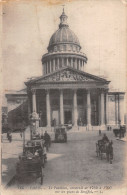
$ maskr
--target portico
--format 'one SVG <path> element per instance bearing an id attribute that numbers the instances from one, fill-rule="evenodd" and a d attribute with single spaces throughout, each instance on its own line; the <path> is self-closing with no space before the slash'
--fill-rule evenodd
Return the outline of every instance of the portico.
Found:
<path id="1" fill-rule="evenodd" d="M 75 127 L 79 126 L 78 125 L 87 127 L 87 130 L 91 130 L 91 126 L 98 126 L 100 125 L 102 129 L 105 129 L 106 121 L 106 98 L 108 91 L 108 85 L 109 81 L 81 71 L 75 69 L 70 67 L 66 67 L 62 69 L 50 74 L 47 76 L 42 76 L 41 78 L 32 80 L 28 83 L 29 87 L 29 91 L 28 92 L 31 99 L 31 104 L 32 112 L 35 111 L 40 115 L 40 125 L 50 127 L 54 125 L 53 120 L 57 124 L 66 124 L 71 123 Z"/>

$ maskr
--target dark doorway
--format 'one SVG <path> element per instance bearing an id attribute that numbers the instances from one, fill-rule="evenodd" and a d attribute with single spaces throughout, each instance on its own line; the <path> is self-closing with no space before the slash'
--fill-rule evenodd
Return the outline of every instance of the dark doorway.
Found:
<path id="1" fill-rule="evenodd" d="M 65 111 L 64 114 L 64 123 L 67 124 L 72 123 L 72 111 Z"/>

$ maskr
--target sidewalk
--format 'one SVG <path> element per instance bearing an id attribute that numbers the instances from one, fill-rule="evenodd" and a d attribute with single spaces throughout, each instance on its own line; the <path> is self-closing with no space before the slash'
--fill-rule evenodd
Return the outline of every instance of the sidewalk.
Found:
<path id="1" fill-rule="evenodd" d="M 22 153 L 23 149 L 23 140 L 20 135 L 20 133 L 13 133 L 12 136 L 12 142 L 10 143 L 7 138 L 5 133 L 2 136 L 2 183 L 3 187 L 5 187 L 15 175 L 16 171 L 16 164 L 18 160 L 19 155 Z M 29 139 L 29 129 L 27 129 L 25 135 L 26 133 L 26 139 Z"/>

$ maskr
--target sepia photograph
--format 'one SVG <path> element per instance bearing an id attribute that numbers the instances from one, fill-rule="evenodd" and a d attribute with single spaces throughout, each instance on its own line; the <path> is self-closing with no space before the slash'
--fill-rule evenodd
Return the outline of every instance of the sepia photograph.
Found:
<path id="1" fill-rule="evenodd" d="M 117 0 L 6 0 L 0 1 L 1 7 L 1 16 L 2 58 L 1 62 L 2 66 L 2 83 L 1 128 L 1 194 L 45 194 L 62 194 L 73 195 L 78 194 L 82 195 L 89 194 L 97 195 L 101 194 L 107 195 L 112 194 L 127 195 L 127 189 L 126 159 L 127 139 L 126 129 L 127 119 L 126 77 L 127 57 L 127 1 Z"/>

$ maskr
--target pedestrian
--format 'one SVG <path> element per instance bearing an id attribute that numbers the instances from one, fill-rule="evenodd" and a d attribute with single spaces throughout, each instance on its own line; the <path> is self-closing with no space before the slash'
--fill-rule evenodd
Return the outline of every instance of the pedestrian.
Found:
<path id="1" fill-rule="evenodd" d="M 102 139 L 103 142 L 105 143 L 109 142 L 109 140 L 106 134 L 105 133 Z"/>
<path id="2" fill-rule="evenodd" d="M 22 130 L 20 130 L 20 135 L 22 139 Z"/>
<path id="3" fill-rule="evenodd" d="M 101 136 L 101 130 L 99 130 L 99 136 Z"/>
<path id="4" fill-rule="evenodd" d="M 48 131 L 45 131 L 44 136 L 44 138 L 47 150 L 47 152 L 50 145 L 51 139 L 48 133 L 46 132 Z"/>

